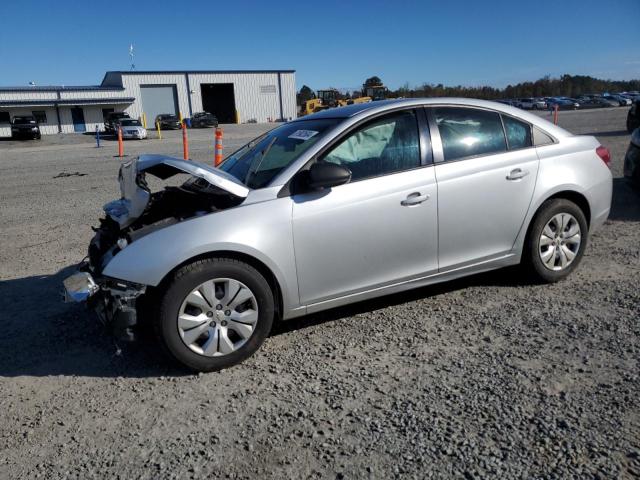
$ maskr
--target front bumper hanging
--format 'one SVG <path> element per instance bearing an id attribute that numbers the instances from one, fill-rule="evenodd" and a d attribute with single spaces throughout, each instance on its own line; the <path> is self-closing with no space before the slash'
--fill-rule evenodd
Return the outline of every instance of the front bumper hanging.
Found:
<path id="1" fill-rule="evenodd" d="M 103 277 L 93 277 L 89 271 L 79 271 L 63 280 L 65 302 L 86 303 L 88 307 L 93 309 L 101 320 L 109 327 L 116 338 L 123 341 L 135 341 L 135 328 L 138 323 L 136 303 L 139 297 L 145 293 L 146 289 L 144 285 L 133 284 Z"/>

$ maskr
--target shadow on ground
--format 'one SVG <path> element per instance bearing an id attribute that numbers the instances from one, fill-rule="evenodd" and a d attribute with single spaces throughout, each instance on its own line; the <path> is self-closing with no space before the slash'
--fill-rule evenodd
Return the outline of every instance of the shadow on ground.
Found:
<path id="1" fill-rule="evenodd" d="M 73 272 L 76 267 L 70 266 L 54 274 L 0 281 L 0 309 L 3 319 L 3 333 L 0 337 L 0 377 L 33 376 L 54 376 L 59 375 L 109 377 L 147 377 L 184 375 L 188 373 L 177 368 L 158 351 L 158 345 L 146 337 L 134 345 L 122 345 L 122 354 L 104 327 L 95 316 L 83 306 L 63 303 L 61 296 L 62 280 Z M 514 286 L 522 283 L 516 269 L 508 268 L 358 303 L 281 323 L 275 326 L 272 335 L 278 335 L 371 311 L 443 294 L 472 286 Z M 611 219 L 619 221 L 640 221 L 640 196 L 622 179 L 615 179 Z"/>

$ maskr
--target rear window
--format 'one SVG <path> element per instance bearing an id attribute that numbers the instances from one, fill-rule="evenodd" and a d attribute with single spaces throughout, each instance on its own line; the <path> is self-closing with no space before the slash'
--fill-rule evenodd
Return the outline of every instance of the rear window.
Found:
<path id="1" fill-rule="evenodd" d="M 36 121 L 34 117 L 28 116 L 16 116 L 18 117 L 14 117 L 13 123 L 16 124 L 36 124 Z"/>

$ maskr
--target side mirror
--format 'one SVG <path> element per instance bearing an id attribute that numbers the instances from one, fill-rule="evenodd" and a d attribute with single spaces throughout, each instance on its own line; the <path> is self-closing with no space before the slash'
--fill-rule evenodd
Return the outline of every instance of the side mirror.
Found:
<path id="1" fill-rule="evenodd" d="M 351 180 L 352 173 L 349 169 L 341 165 L 328 162 L 315 162 L 309 170 L 308 179 L 308 185 L 313 188 L 317 189 L 324 188 L 329 188 L 347 183 Z"/>

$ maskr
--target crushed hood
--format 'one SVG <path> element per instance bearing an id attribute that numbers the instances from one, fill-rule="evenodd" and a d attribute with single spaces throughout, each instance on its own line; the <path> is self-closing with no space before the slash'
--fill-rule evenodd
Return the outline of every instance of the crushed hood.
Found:
<path id="1" fill-rule="evenodd" d="M 235 197 L 243 199 L 247 197 L 249 189 L 234 177 L 222 171 L 201 163 L 162 155 L 142 155 L 137 158 L 121 165 L 119 173 L 119 181 L 122 198 L 109 203 L 104 206 L 105 213 L 119 224 L 121 228 L 126 228 L 142 215 L 148 205 L 151 194 L 144 179 L 147 173 L 164 180 L 180 173 L 185 173 L 204 180 L 213 187 L 221 190 Z"/>

